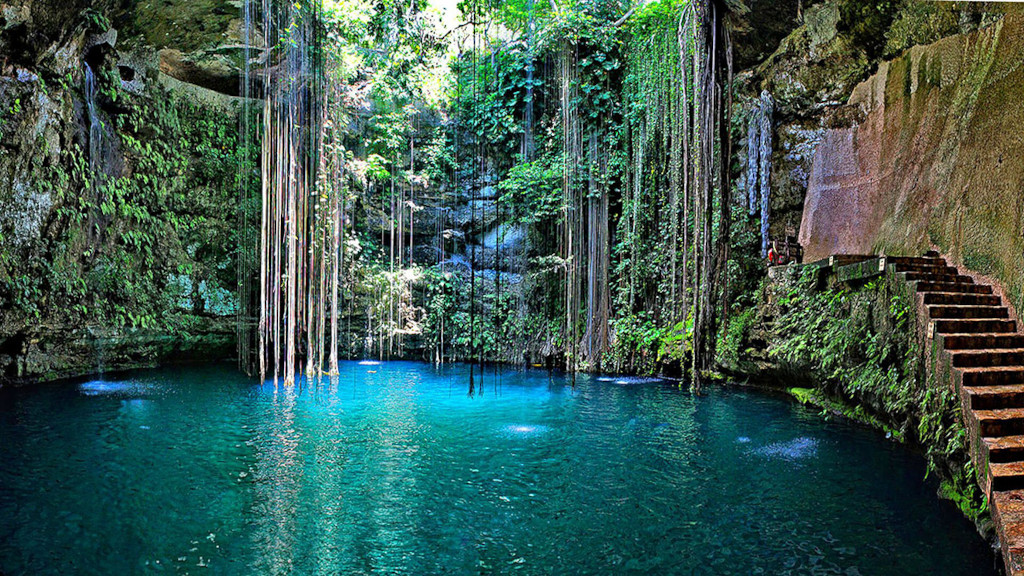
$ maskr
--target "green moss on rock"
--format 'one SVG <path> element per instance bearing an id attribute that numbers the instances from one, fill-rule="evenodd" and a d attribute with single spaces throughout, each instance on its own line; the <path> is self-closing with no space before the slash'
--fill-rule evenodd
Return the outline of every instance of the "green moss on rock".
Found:
<path id="1" fill-rule="evenodd" d="M 765 302 L 752 329 L 765 329 L 770 365 L 761 364 L 759 376 L 773 375 L 770 380 L 781 386 L 799 402 L 822 408 L 824 414 L 845 417 L 883 431 L 891 438 L 921 446 L 928 463 L 928 472 L 938 474 L 943 484 L 942 494 L 955 502 L 965 514 L 981 526 L 987 523 L 987 506 L 978 488 L 967 445 L 967 434 L 961 419 L 960 401 L 946 381 L 939 382 L 923 340 L 912 295 L 905 284 L 891 273 L 858 288 L 840 285 L 820 290 L 817 273 L 809 269 L 803 277 L 793 274 L 766 286 Z"/>

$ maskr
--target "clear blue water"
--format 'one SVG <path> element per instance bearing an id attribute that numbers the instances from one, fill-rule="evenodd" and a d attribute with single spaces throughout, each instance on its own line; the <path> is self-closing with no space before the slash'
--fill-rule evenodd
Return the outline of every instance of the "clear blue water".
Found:
<path id="1" fill-rule="evenodd" d="M 493 574 L 707 574 L 994 575 L 994 554 L 950 503 L 938 500 L 921 457 L 871 431 L 839 422 L 825 422 L 814 412 L 770 395 L 719 388 L 698 399 L 665 383 L 579 377 L 575 385 L 542 372 L 487 374 L 480 396 L 469 398 L 466 366 L 440 369 L 415 363 L 345 364 L 340 378 L 298 391 L 279 390 L 241 378 L 229 367 L 166 369 L 106 380 L 0 390 L 0 572 L 7 574 Z"/>

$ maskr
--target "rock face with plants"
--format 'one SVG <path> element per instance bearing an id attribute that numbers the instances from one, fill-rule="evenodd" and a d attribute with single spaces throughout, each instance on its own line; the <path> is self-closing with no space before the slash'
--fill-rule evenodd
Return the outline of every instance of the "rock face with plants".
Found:
<path id="1" fill-rule="evenodd" d="M 939 118 L 963 118 L 956 110 L 1003 110 L 1012 99 L 1015 13 L 1010 8 L 913 2 L 847 2 L 725 3 L 720 21 L 706 2 L 663 0 L 635 6 L 614 2 L 468 4 L 448 22 L 430 3 L 324 1 L 321 14 L 331 90 L 324 130 L 325 173 L 341 200 L 339 355 L 541 364 L 579 369 L 707 374 L 730 357 L 757 301 L 766 236 L 796 235 L 803 225 L 810 256 L 830 250 L 920 249 L 931 243 L 958 253 L 961 262 L 1003 279 L 1018 305 L 1019 221 L 955 204 L 959 188 L 978 189 L 965 159 L 990 118 L 1012 118 L 999 112 L 971 114 L 959 123 L 923 122 L 933 109 L 947 109 Z M 0 364 L 4 378 L 28 380 L 152 362 L 185 348 L 230 357 L 235 315 L 254 251 L 238 235 L 259 216 L 258 202 L 237 192 L 258 180 L 258 104 L 242 123 L 240 95 L 262 89 L 242 82 L 240 72 L 272 57 L 252 51 L 238 2 L 65 3 L 53 11 L 31 0 L 4 6 L 0 49 L 3 56 L 0 131 Z M 880 194 L 885 186 L 849 181 L 842 163 L 852 137 L 860 157 L 897 163 L 877 169 L 906 177 L 902 192 L 870 205 L 886 207 L 863 223 L 857 245 L 832 245 L 838 213 L 823 209 L 854 188 Z M 727 30 L 735 58 L 705 88 L 700 43 Z M 952 208 L 891 221 L 915 223 L 911 232 L 885 225 L 885 215 L 922 205 L 922 194 L 948 198 Z M 869 144 L 892 125 L 906 126 L 899 154 L 882 153 Z M 932 186 L 911 189 L 910 165 L 936 165 Z M 1016 178 L 1006 161 L 995 197 L 1004 201 Z M 720 106 L 699 99 L 727 85 Z M 945 148 L 926 144 L 946 134 L 960 134 Z M 920 159 L 913 150 L 941 150 L 944 157 Z M 1006 239 L 983 247 L 987 233 Z"/>
<path id="2" fill-rule="evenodd" d="M 1020 156 L 1021 144 L 1017 128 L 1024 119 L 1019 103 L 1024 96 L 1024 45 L 1019 41 L 1024 30 L 1024 12 L 1017 10 L 975 32 L 955 35 L 925 46 L 915 46 L 893 60 L 882 63 L 875 74 L 855 87 L 845 107 L 856 121 L 824 131 L 810 172 L 801 235 L 811 258 L 838 252 L 855 253 L 919 253 L 934 246 L 968 269 L 992 277 L 1001 283 L 1010 302 L 1019 310 L 1024 306 L 1024 210 L 1021 191 L 1024 186 L 1024 164 L 1010 159 Z M 873 175 L 869 178 L 850 178 L 851 171 Z"/>
<path id="3" fill-rule="evenodd" d="M 127 15 L 103 3 L 65 3 L 23 2 L 3 6 L 0 83 L 0 298 L 0 380 L 38 380 L 155 363 L 170 358 L 224 358 L 233 354 L 233 317 L 235 210 L 238 148 L 236 106 L 232 100 L 199 88 L 167 88 L 154 47 L 116 27 Z"/>

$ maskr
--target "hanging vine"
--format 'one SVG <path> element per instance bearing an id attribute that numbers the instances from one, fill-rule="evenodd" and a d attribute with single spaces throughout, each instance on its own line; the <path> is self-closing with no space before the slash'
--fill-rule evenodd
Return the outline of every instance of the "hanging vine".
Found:
<path id="1" fill-rule="evenodd" d="M 617 306 L 616 335 L 625 350 L 645 349 L 654 335 L 670 345 L 669 356 L 688 362 L 694 388 L 698 390 L 702 378 L 713 366 L 715 336 L 723 309 L 731 222 L 730 182 L 727 163 L 721 159 L 729 157 L 729 87 L 732 75 L 730 24 L 742 6 L 706 0 L 655 3 L 638 14 L 627 49 L 627 76 L 624 88 L 626 119 L 622 132 L 628 151 L 624 170 L 622 210 L 617 229 Z M 637 370 L 652 359 L 632 356 L 617 358 L 622 367 Z"/>
<path id="2" fill-rule="evenodd" d="M 571 370 L 648 369 L 660 361 L 686 365 L 697 384 L 712 366 L 716 332 L 722 324 L 731 219 L 728 170 L 731 61 L 729 26 L 737 7 L 723 0 L 659 0 L 635 5 L 615 1 L 554 3 L 469 1 L 461 3 L 462 25 L 432 41 L 419 17 L 425 3 L 384 2 L 367 9 L 367 42 L 357 54 L 375 71 L 368 91 L 372 112 L 352 134 L 341 108 L 343 79 L 324 84 L 316 6 L 250 0 L 243 5 L 250 44 L 265 36 L 271 42 L 250 50 L 246 85 L 262 103 L 261 207 L 259 295 L 238 322 L 257 316 L 258 338 L 239 348 L 266 372 L 289 380 L 299 368 L 313 375 L 336 364 L 342 349 L 384 358 L 405 356 L 411 340 L 424 342 L 431 360 L 470 359 L 483 372 L 483 362 L 527 361 L 540 355 Z M 406 43 L 430 42 L 438 50 L 449 33 L 459 48 L 449 68 L 452 83 L 444 122 L 434 126 L 420 90 L 409 81 L 409 73 L 423 58 L 402 50 Z M 433 201 L 435 214 L 430 229 L 420 228 L 417 212 Z M 352 270 L 348 237 L 366 257 Z M 436 266 L 417 255 L 430 246 L 437 255 Z M 255 265 L 240 264 L 239 277 L 254 276 Z M 367 236 L 365 219 L 381 223 Z M 517 245 L 508 243 L 510 233 L 523 236 Z M 656 356 L 647 352 L 660 341 Z"/>

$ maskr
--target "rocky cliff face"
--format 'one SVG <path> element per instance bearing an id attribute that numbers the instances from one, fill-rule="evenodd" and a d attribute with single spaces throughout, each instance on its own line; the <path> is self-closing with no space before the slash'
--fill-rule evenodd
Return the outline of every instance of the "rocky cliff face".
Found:
<path id="1" fill-rule="evenodd" d="M 882 63 L 873 75 L 854 89 L 846 107 L 856 122 L 822 131 L 811 165 L 800 237 L 811 259 L 834 253 L 919 253 L 933 247 L 949 255 L 954 262 L 1001 281 L 1011 302 L 1020 310 L 1024 300 L 1024 164 L 1021 160 L 1024 142 L 1020 132 L 1024 112 L 1024 12 L 1016 11 L 974 33 L 953 36 L 926 46 L 916 46 L 895 59 Z"/>
<path id="2" fill-rule="evenodd" d="M 0 4 L 0 381 L 34 380 L 149 364 L 171 357 L 182 359 L 201 350 L 203 358 L 230 356 L 233 339 L 233 321 L 235 168 L 238 99 L 220 94 L 236 92 L 223 79 L 236 76 L 229 49 L 218 52 L 218 46 L 230 44 L 237 11 L 229 2 L 167 3 L 133 3 L 128 11 L 115 2 L 44 2 L 27 0 Z M 193 27 L 196 18 L 208 25 Z"/>
<path id="3" fill-rule="evenodd" d="M 845 129 L 863 122 L 866 110 L 858 105 L 851 105 L 850 99 L 855 87 L 877 71 L 883 62 L 899 57 L 904 51 L 916 45 L 926 45 L 951 36 L 966 34 L 993 23 L 1016 9 L 1003 3 L 862 2 L 851 0 L 827 0 L 801 3 L 797 16 L 786 10 L 779 10 L 764 22 L 752 22 L 754 41 L 759 37 L 759 30 L 777 29 L 789 22 L 791 31 L 778 45 L 774 52 L 738 75 L 738 107 L 735 115 L 744 126 L 751 102 L 766 90 L 775 99 L 774 136 L 771 183 L 771 236 L 778 237 L 786 234 L 795 235 L 800 231 L 811 173 L 826 132 Z M 742 136 L 736 131 L 740 162 L 744 173 L 747 156 Z M 742 44 L 748 41 L 742 34 L 737 41 Z"/>

